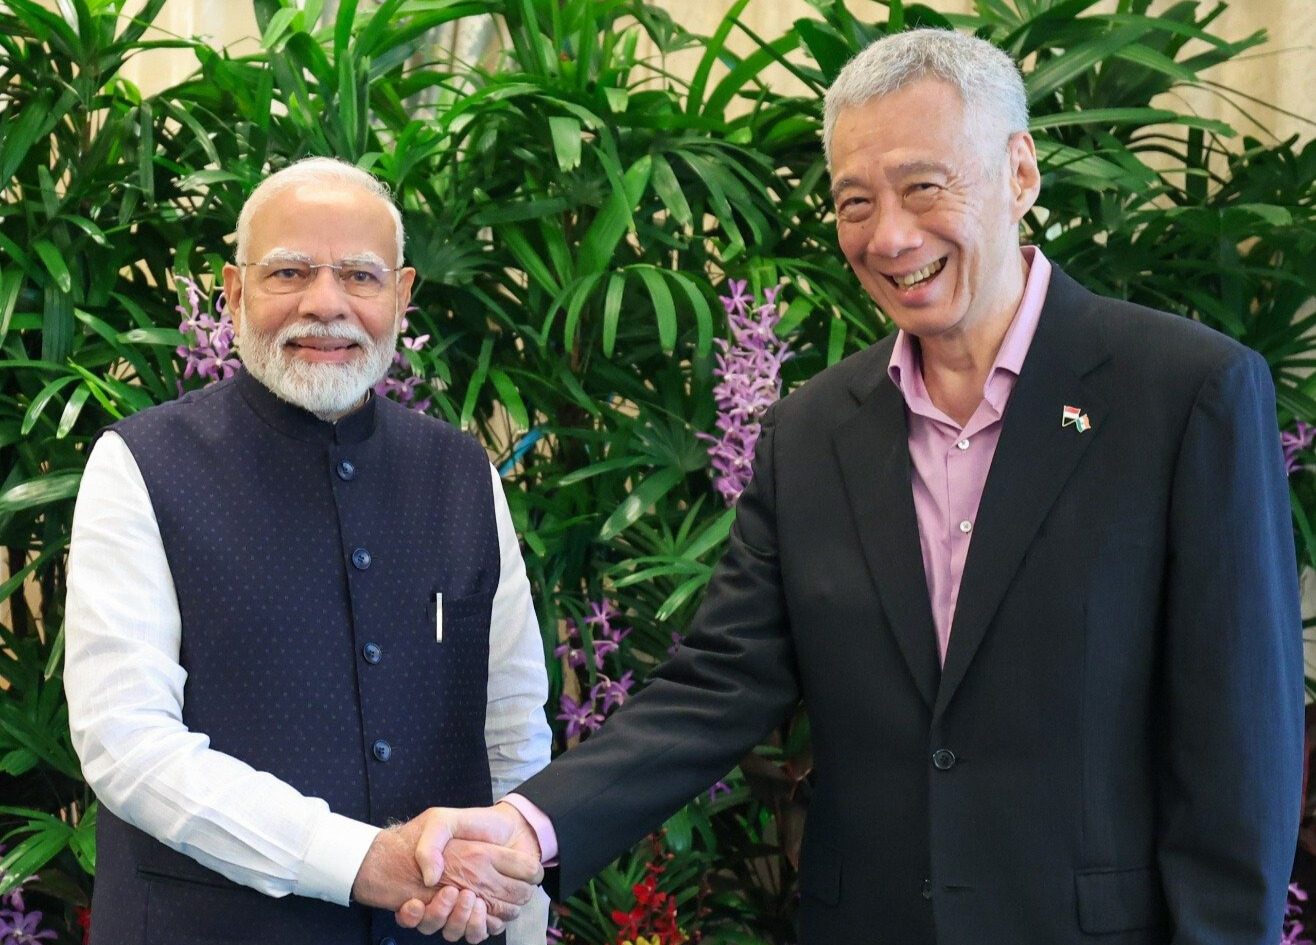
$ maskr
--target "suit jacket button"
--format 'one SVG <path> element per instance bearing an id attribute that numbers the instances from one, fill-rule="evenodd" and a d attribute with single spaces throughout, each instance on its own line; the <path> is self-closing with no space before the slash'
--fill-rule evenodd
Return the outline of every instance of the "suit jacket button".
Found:
<path id="1" fill-rule="evenodd" d="M 378 664 L 382 657 L 382 648 L 377 644 L 372 642 L 364 645 L 362 651 L 363 656 L 366 661 L 371 664 Z"/>
<path id="2" fill-rule="evenodd" d="M 926 900 L 930 900 L 933 894 L 933 890 L 931 882 L 929 879 L 925 879 L 922 884 L 921 895 Z"/>
<path id="3" fill-rule="evenodd" d="M 943 748 L 935 751 L 932 756 L 932 762 L 937 769 L 945 771 L 951 769 L 956 763 L 956 757 L 952 751 Z"/>
<path id="4" fill-rule="evenodd" d="M 371 563 L 371 554 L 364 548 L 356 548 L 351 555 L 351 560 L 354 566 L 359 570 L 363 571 L 369 568 Z"/>
<path id="5" fill-rule="evenodd" d="M 374 741 L 372 751 L 375 757 L 381 762 L 387 762 L 391 756 L 392 749 L 389 743 L 382 739 Z"/>

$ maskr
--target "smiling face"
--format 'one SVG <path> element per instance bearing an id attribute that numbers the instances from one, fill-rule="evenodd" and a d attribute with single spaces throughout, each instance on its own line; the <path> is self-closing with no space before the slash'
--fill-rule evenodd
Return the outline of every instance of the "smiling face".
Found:
<path id="1" fill-rule="evenodd" d="M 224 283 L 245 367 L 279 397 L 331 420 L 359 406 L 368 390 L 387 372 L 395 349 L 400 317 L 409 300 L 415 273 L 411 267 L 384 273 L 382 290 L 369 298 L 349 293 L 332 269 L 313 268 L 304 288 L 289 285 L 299 265 L 333 263 L 359 266 L 358 280 L 369 270 L 391 269 L 397 257 L 395 224 L 381 198 L 356 186 L 310 183 L 290 186 L 269 198 L 252 217 L 245 267 L 231 264 L 224 268 Z"/>
<path id="2" fill-rule="evenodd" d="M 927 342 L 964 344 L 994 350 L 1012 318 L 1022 293 L 1024 280 L 1018 247 L 1018 223 L 1037 198 L 1039 179 L 1032 139 L 1026 132 L 984 134 L 981 127 L 991 123 L 968 121 L 957 89 L 942 80 L 925 78 L 838 114 L 832 140 L 832 175 L 840 248 L 869 295 L 897 326 Z"/>

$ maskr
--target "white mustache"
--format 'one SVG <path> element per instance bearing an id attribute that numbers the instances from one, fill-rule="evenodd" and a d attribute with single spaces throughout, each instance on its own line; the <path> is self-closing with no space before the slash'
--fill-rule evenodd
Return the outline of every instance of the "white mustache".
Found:
<path id="1" fill-rule="evenodd" d="M 304 338 L 330 338 L 347 340 L 367 349 L 371 343 L 370 337 L 360 328 L 340 323 L 310 323 L 288 325 L 279 331 L 274 341 L 277 348 Z"/>

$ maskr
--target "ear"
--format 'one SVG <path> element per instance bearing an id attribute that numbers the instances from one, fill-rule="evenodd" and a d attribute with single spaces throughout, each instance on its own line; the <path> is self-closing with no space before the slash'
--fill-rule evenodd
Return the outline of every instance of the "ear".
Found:
<path id="1" fill-rule="evenodd" d="M 235 335 L 240 332 L 243 295 L 242 269 L 233 263 L 225 263 L 222 272 L 223 289 L 227 304 L 227 310 L 233 323 Z"/>
<path id="2" fill-rule="evenodd" d="M 397 288 L 395 319 L 396 323 L 400 326 L 401 320 L 409 305 L 416 274 L 414 267 L 405 267 L 400 270 Z"/>
<path id="3" fill-rule="evenodd" d="M 1009 170 L 1014 219 L 1017 224 L 1035 204 L 1040 192 L 1040 171 L 1038 167 L 1035 145 L 1030 133 L 1025 131 L 1012 134 L 1008 147 Z"/>

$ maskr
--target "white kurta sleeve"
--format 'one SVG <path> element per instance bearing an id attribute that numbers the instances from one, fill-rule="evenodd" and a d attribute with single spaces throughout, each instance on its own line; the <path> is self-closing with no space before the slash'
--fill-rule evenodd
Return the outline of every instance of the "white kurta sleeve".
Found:
<path id="1" fill-rule="evenodd" d="M 544 768 L 550 760 L 551 734 L 543 709 L 548 696 L 544 648 L 521 553 L 500 479 L 492 466 L 493 490 L 500 554 L 500 579 L 493 603 L 491 617 L 487 707 L 485 732 L 494 798 L 499 799 L 532 775 Z M 540 945 L 544 942 L 548 913 L 548 899 L 541 889 L 519 917 L 507 926 L 507 945 Z"/>

